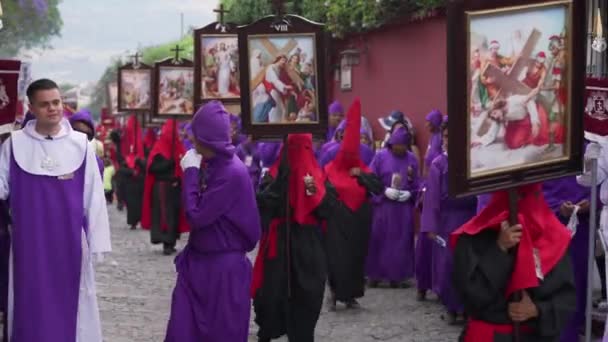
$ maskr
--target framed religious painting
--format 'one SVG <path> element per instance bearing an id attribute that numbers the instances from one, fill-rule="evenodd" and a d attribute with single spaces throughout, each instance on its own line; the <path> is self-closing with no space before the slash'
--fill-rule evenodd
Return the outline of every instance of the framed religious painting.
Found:
<path id="1" fill-rule="evenodd" d="M 119 68 L 117 80 L 118 90 L 118 110 L 124 112 L 148 112 L 152 111 L 152 88 L 153 68 L 143 63 L 129 63 Z"/>
<path id="2" fill-rule="evenodd" d="M 160 62 L 155 63 L 154 88 L 154 99 L 153 103 L 155 116 L 167 118 L 168 117 L 191 117 L 194 113 L 194 66 L 192 61 L 178 57 L 176 58 L 170 58 Z"/>
<path id="3" fill-rule="evenodd" d="M 287 15 L 266 17 L 250 25 L 239 27 L 239 44 L 241 79 L 241 107 L 243 128 L 246 133 L 258 138 L 278 139 L 289 133 L 312 133 L 319 136 L 324 134 L 327 126 L 326 84 L 327 60 L 326 41 L 327 37 L 323 30 L 324 25 L 312 22 L 299 16 Z"/>
<path id="4" fill-rule="evenodd" d="M 493 191 L 578 173 L 582 170 L 583 109 L 585 64 L 585 1 L 563 0 L 555 1 L 499 0 L 490 2 L 481 0 L 458 0 L 448 4 L 448 87 L 449 139 L 460 143 L 449 144 L 450 194 L 458 196 Z"/>
<path id="5" fill-rule="evenodd" d="M 108 103 L 107 102 L 107 107 L 110 111 L 111 116 L 112 115 L 117 115 L 121 114 L 121 113 L 118 108 L 118 86 L 117 82 L 111 82 L 107 84 L 106 98 Z"/>
<path id="6" fill-rule="evenodd" d="M 238 37 L 235 25 L 229 24 L 213 23 L 194 31 L 194 43 L 195 49 L 194 64 L 195 86 L 194 84 L 195 104 L 198 105 L 213 100 L 221 100 L 224 104 L 240 102 L 240 77 L 239 64 Z"/>

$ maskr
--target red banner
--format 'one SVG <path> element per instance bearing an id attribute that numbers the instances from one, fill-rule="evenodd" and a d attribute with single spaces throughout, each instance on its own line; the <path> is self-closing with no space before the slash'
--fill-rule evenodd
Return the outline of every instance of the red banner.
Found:
<path id="1" fill-rule="evenodd" d="M 584 116 L 584 129 L 586 133 L 586 137 L 591 140 L 604 140 L 608 138 L 608 79 L 588 78 L 586 84 L 586 100 Z"/>
<path id="2" fill-rule="evenodd" d="M 18 87 L 21 62 L 16 60 L 0 60 L 0 133 L 5 133 L 12 130 L 18 108 Z"/>

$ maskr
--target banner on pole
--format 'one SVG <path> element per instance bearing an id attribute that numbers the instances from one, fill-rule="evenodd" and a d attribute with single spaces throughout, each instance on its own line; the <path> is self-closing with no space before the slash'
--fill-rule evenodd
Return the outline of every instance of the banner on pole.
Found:
<path id="1" fill-rule="evenodd" d="M 588 140 L 600 142 L 608 142 L 608 79 L 588 78 L 586 84 L 584 119 L 584 124 L 585 136 Z"/>

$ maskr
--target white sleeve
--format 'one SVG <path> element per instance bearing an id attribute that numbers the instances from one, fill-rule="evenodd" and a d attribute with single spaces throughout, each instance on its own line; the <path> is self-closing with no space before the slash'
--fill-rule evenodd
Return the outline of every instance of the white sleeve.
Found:
<path id="1" fill-rule="evenodd" d="M 103 253 L 111 251 L 110 228 L 108 215 L 102 180 L 99 171 L 97 162 L 95 157 L 95 153 L 91 148 L 87 148 L 85 175 L 84 202 L 84 206 L 88 223 L 88 240 L 90 251 L 101 260 Z"/>
<path id="2" fill-rule="evenodd" d="M 480 137 L 479 141 L 483 146 L 487 146 L 495 142 L 497 136 L 500 128 L 500 126 L 496 121 L 492 120 L 491 126 L 487 133 L 484 136 Z"/>
<path id="3" fill-rule="evenodd" d="M 607 180 L 608 176 L 608 159 L 607 161 L 608 156 L 603 154 L 598 158 L 597 167 L 598 172 L 597 175 L 597 181 L 595 185 L 596 186 Z M 577 177 L 577 181 L 581 186 L 589 187 L 593 186 L 591 180 L 591 170 L 585 170 L 585 172 Z"/>
<path id="4" fill-rule="evenodd" d="M 2 145 L 0 151 L 0 200 L 6 200 L 9 196 L 10 189 L 9 185 L 10 173 L 10 163 L 12 150 L 11 147 L 11 140 L 9 137 Z"/>

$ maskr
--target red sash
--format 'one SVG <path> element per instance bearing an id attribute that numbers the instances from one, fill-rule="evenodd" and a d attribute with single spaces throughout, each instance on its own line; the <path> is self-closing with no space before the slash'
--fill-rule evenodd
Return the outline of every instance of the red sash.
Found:
<path id="1" fill-rule="evenodd" d="M 512 334 L 514 329 L 512 324 L 494 324 L 478 320 L 470 319 L 467 323 L 464 339 L 464 342 L 490 342 L 494 341 L 494 336 L 496 333 L 505 334 Z M 533 332 L 531 328 L 520 324 L 520 332 L 523 334 L 529 334 Z"/>

